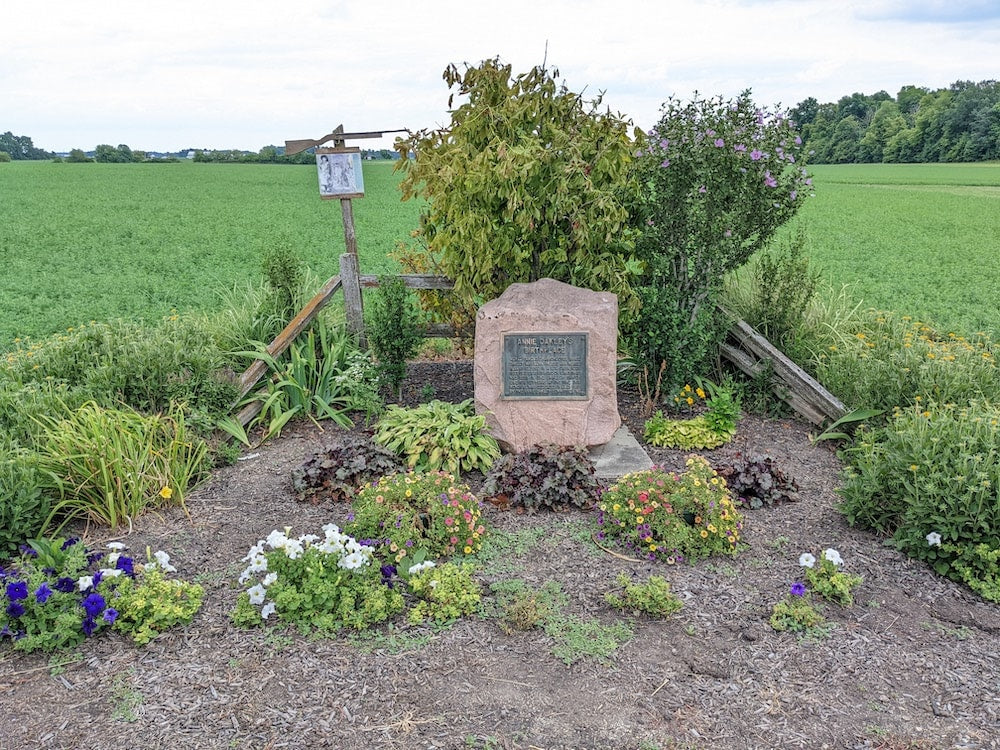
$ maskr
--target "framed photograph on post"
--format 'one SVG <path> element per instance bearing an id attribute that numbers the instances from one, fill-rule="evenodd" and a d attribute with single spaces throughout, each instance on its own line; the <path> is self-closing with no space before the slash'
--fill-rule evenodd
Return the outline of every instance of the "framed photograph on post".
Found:
<path id="1" fill-rule="evenodd" d="M 356 198 L 363 197 L 364 191 L 361 154 L 359 147 L 343 147 L 339 148 L 320 148 L 316 150 L 316 157 L 320 194 L 322 199 L 347 198 Z"/>

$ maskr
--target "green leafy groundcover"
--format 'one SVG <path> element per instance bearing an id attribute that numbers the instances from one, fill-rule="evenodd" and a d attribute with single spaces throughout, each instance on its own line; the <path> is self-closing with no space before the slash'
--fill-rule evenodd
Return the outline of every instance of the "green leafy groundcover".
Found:
<path id="1" fill-rule="evenodd" d="M 167 553 L 158 550 L 145 564 L 126 554 L 124 544 L 110 543 L 108 551 L 90 552 L 80 540 L 59 538 L 51 540 L 34 540 L 22 547 L 22 556 L 0 570 L 0 642 L 9 639 L 14 649 L 21 651 L 53 651 L 71 647 L 99 633 L 114 630 L 129 636 L 139 644 L 145 644 L 170 627 L 190 622 L 201 605 L 204 592 L 202 586 L 166 577 L 174 570 Z"/>

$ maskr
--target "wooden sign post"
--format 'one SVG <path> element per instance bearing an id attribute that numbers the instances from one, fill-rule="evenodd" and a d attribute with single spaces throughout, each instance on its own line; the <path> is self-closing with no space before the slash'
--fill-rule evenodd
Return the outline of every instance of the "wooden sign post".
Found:
<path id="1" fill-rule="evenodd" d="M 320 195 L 325 200 L 340 199 L 342 212 L 346 251 L 340 261 L 341 278 L 345 301 L 345 311 L 349 330 L 356 335 L 362 348 L 367 346 L 364 335 L 363 308 L 357 252 L 357 244 L 351 199 L 365 196 L 360 148 L 345 146 L 346 140 L 380 138 L 386 133 L 407 132 L 403 129 L 352 133 L 345 133 L 342 123 L 330 133 L 318 139 L 285 141 L 285 152 L 288 156 L 310 148 L 316 148 L 316 155 Z M 317 148 L 332 141 L 332 148 Z"/>

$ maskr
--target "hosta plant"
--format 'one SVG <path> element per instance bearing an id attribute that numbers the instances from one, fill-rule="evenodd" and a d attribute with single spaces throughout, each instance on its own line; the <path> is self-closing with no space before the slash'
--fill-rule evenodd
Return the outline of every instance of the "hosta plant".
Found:
<path id="1" fill-rule="evenodd" d="M 302 498 L 317 502 L 325 499 L 333 501 L 349 501 L 357 492 L 359 488 L 385 475 L 402 471 L 405 466 L 397 455 L 374 443 L 371 439 L 351 433 L 345 433 L 334 442 L 311 456 L 292 472 L 293 485 Z"/>
<path id="2" fill-rule="evenodd" d="M 346 530 L 357 538 L 369 542 L 384 559 L 397 562 L 422 548 L 427 550 L 427 555 L 432 558 L 457 554 L 472 554 L 480 549 L 486 530 L 481 519 L 482 510 L 479 501 L 465 484 L 457 483 L 453 475 L 443 472 L 401 473 L 386 476 L 359 492 L 353 503 L 353 514 Z"/>
<path id="3" fill-rule="evenodd" d="M 736 554 L 742 527 L 742 516 L 735 506 L 724 481 L 702 456 L 689 456 L 686 462 L 686 472 L 678 474 L 656 468 L 626 475 L 604 493 L 598 506 L 598 540 L 610 539 L 618 542 L 629 553 L 649 559 L 663 559 L 670 564 L 716 554 Z"/>
<path id="4" fill-rule="evenodd" d="M 475 414 L 472 399 L 457 404 L 452 404 L 436 400 L 411 408 L 390 406 L 377 424 L 375 438 L 377 443 L 402 456 L 410 468 L 416 471 L 432 471 L 445 470 L 454 474 L 476 470 L 486 473 L 501 453 L 495 439 L 487 433 L 485 416 Z"/>
<path id="5" fill-rule="evenodd" d="M 571 507 L 591 508 L 599 497 L 600 484 L 596 476 L 594 465 L 585 448 L 540 444 L 515 454 L 506 454 L 495 462 L 486 477 L 483 489 L 483 495 L 504 499 L 509 505 L 525 507 L 532 510 L 543 507 L 562 509 Z"/>

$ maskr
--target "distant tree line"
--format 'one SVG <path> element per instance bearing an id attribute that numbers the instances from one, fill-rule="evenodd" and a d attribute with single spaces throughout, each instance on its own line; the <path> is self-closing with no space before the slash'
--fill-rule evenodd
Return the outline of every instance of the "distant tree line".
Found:
<path id="1" fill-rule="evenodd" d="M 8 131 L 0 134 L 0 151 L 9 155 L 12 160 L 45 159 L 53 158 L 54 154 L 34 146 L 30 137 L 26 136 L 15 136 L 12 132 Z"/>
<path id="2" fill-rule="evenodd" d="M 990 80 L 981 82 L 959 81 L 946 88 L 935 90 L 909 85 L 902 88 L 894 98 L 884 91 L 869 95 L 858 93 L 843 97 L 836 103 L 819 104 L 812 96 L 791 109 L 790 115 L 800 130 L 812 163 L 919 162 L 969 162 L 1000 159 L 1000 83 Z"/>

